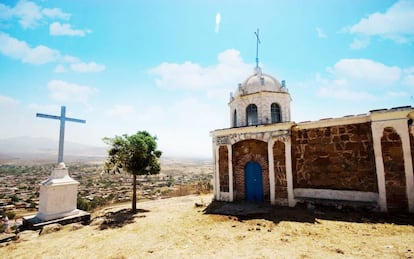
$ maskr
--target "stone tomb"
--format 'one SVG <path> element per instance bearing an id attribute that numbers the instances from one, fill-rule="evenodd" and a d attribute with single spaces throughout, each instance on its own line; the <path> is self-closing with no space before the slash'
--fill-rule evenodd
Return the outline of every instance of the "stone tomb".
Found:
<path id="1" fill-rule="evenodd" d="M 77 191 L 79 183 L 70 177 L 64 163 L 62 161 L 53 171 L 49 178 L 41 183 L 40 189 L 39 206 L 39 210 L 36 215 L 25 217 L 23 219 L 23 227 L 30 229 L 37 229 L 49 224 L 54 223 L 66 224 L 79 221 L 86 222 L 90 221 L 90 214 L 84 211 L 77 209 Z"/>

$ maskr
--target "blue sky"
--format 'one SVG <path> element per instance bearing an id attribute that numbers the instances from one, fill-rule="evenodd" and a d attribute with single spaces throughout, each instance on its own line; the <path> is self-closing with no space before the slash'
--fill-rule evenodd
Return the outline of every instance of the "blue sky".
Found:
<path id="1" fill-rule="evenodd" d="M 373 109 L 410 105 L 414 104 L 414 1 L 341 0 L 331 1 L 212 1 L 97 1 L 0 1 L 0 138 L 24 136 L 45 137 L 58 140 L 58 121 L 35 118 L 36 112 L 59 115 L 61 105 L 66 105 L 68 116 L 87 120 L 86 124 L 67 123 L 66 140 L 93 145 L 103 145 L 102 138 L 145 130 L 158 137 L 159 147 L 166 156 L 187 156 L 210 157 L 212 153 L 210 130 L 228 127 L 230 123 L 228 103 L 230 93 L 254 71 L 256 50 L 255 31 L 260 28 L 259 60 L 264 72 L 286 82 L 292 98 L 292 120 L 296 122 L 365 113 Z"/>

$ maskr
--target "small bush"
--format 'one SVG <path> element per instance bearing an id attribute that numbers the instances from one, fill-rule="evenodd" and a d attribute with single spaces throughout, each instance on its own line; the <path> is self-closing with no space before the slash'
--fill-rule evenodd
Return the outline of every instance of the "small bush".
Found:
<path id="1" fill-rule="evenodd" d="M 9 219 L 14 219 L 16 215 L 16 213 L 12 211 L 8 211 L 7 210 L 6 215 Z"/>

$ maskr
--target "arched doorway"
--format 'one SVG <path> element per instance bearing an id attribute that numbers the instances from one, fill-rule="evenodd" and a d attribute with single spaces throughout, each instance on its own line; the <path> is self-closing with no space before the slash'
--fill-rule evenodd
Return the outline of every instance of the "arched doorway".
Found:
<path id="1" fill-rule="evenodd" d="M 247 200 L 246 191 L 246 167 L 249 162 L 257 162 L 261 167 L 263 199 L 265 201 L 270 201 L 270 191 L 268 157 L 268 143 L 260 140 L 254 139 L 249 139 L 240 141 L 232 145 L 232 154 L 233 176 L 233 184 L 235 192 L 235 200 Z"/>
<path id="2" fill-rule="evenodd" d="M 248 162 L 245 167 L 245 197 L 247 201 L 252 202 L 259 202 L 263 201 L 263 188 L 262 169 L 259 163 L 255 162 Z"/>

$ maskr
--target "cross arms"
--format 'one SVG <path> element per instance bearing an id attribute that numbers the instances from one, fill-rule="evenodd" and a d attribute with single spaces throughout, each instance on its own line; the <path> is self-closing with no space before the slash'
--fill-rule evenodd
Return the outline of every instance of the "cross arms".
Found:
<path id="1" fill-rule="evenodd" d="M 37 118 L 38 117 L 52 119 L 61 120 L 61 116 L 49 115 L 40 113 L 36 113 Z M 76 119 L 74 118 L 64 117 L 64 120 L 67 121 L 82 123 L 86 123 L 86 120 Z"/>

